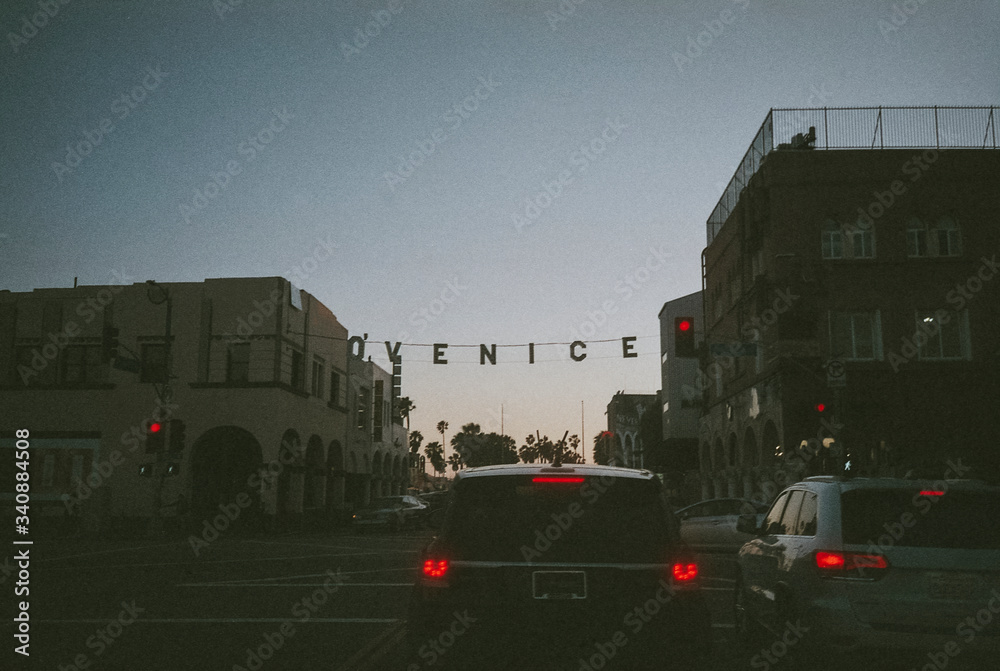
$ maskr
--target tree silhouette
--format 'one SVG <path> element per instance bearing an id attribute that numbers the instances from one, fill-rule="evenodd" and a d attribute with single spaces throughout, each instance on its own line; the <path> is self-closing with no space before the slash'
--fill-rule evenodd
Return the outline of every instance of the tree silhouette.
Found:
<path id="1" fill-rule="evenodd" d="M 446 469 L 446 464 L 442 445 L 436 441 L 427 444 L 424 448 L 425 455 L 435 471 L 439 473 L 444 473 Z"/>
<path id="2" fill-rule="evenodd" d="M 409 433 L 408 441 L 409 439 L 409 449 L 411 453 L 417 453 L 423 440 L 422 434 L 418 431 L 413 431 Z"/>
<path id="3" fill-rule="evenodd" d="M 437 427 L 438 432 L 442 434 L 442 439 L 441 444 L 443 449 L 447 444 L 445 436 L 445 432 L 449 427 L 448 421 L 443 421 L 438 422 Z"/>
<path id="4" fill-rule="evenodd" d="M 401 397 L 396 400 L 396 411 L 401 418 L 405 419 L 407 431 L 410 429 L 410 414 L 416 407 L 409 397 Z"/>

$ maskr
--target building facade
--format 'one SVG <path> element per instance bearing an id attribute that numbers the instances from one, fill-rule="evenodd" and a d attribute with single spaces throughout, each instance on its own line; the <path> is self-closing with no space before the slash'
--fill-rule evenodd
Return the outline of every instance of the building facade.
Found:
<path id="1" fill-rule="evenodd" d="M 703 255 L 706 348 L 702 350 L 701 368 L 706 374 L 698 444 L 704 496 L 770 496 L 785 483 L 849 460 L 853 472 L 891 474 L 922 472 L 939 477 L 957 459 L 970 467 L 965 476 L 995 478 L 998 468 L 1000 377 L 1000 283 L 998 279 L 1000 171 L 992 109 L 874 109 L 856 110 L 772 110 L 708 223 L 708 246 Z M 736 345 L 729 354 L 717 345 Z"/>
<path id="2" fill-rule="evenodd" d="M 4 408 L 0 447 L 13 448 L 14 430 L 27 429 L 31 436 L 33 500 L 37 513 L 53 518 L 76 517 L 87 529 L 136 528 L 167 518 L 210 519 L 223 507 L 239 506 L 238 524 L 277 526 L 330 522 L 381 493 L 405 491 L 406 469 L 396 469 L 395 439 L 407 443 L 399 420 L 380 425 L 392 412 L 373 408 L 377 384 L 385 385 L 385 372 L 355 355 L 360 346 L 323 303 L 279 277 L 209 279 L 204 282 L 94 286 L 0 293 L 0 400 Z M 380 428 L 382 441 L 372 440 Z"/>

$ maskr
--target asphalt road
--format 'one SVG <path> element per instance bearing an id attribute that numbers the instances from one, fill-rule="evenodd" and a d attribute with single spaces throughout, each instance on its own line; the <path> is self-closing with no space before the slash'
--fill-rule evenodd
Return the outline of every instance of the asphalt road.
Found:
<path id="1" fill-rule="evenodd" d="M 3 669 L 78 671 L 233 671 L 288 670 L 415 671 L 432 668 L 405 643 L 406 611 L 419 551 L 431 536 L 429 532 L 351 534 L 334 532 L 324 534 L 246 537 L 225 534 L 195 554 L 187 539 L 97 542 L 78 540 L 37 542 L 31 548 L 29 611 L 31 631 L 30 658 L 10 654 L 13 644 L 4 651 Z M 733 558 L 716 555 L 698 557 L 712 613 L 715 648 L 712 669 L 723 671 L 760 667 L 738 658 L 733 641 Z M 18 578 L 8 557 L 0 566 L 0 592 L 11 594 Z M 13 600 L 4 598 L 6 640 L 11 641 Z"/>

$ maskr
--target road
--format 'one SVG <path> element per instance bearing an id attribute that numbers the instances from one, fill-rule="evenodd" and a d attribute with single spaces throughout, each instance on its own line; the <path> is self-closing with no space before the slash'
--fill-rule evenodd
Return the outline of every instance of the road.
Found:
<path id="1" fill-rule="evenodd" d="M 175 671 L 179 669 L 253 671 L 260 669 L 402 671 L 428 667 L 404 643 L 406 609 L 419 551 L 429 538 L 429 532 L 352 534 L 340 533 L 251 537 L 223 536 L 195 552 L 187 540 L 97 542 L 80 540 L 37 542 L 31 549 L 31 660 L 16 659 L 14 669 Z M 732 669 L 732 588 L 725 561 L 704 558 L 706 586 L 713 609 L 718 656 L 714 669 Z"/>

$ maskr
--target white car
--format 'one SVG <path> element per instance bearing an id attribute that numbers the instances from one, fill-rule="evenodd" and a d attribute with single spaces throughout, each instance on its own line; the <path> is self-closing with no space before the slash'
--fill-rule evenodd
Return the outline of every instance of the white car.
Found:
<path id="1" fill-rule="evenodd" d="M 753 538 L 753 534 L 737 531 L 736 524 L 740 515 L 748 514 L 756 516 L 758 526 L 767 510 L 767 506 L 747 499 L 735 498 L 720 498 L 707 500 L 676 510 L 675 515 L 680 522 L 680 532 L 682 538 L 695 553 L 709 553 L 718 552 L 734 554 L 749 540 Z"/>
<path id="2" fill-rule="evenodd" d="M 739 550 L 735 605 L 738 636 L 746 662 L 753 668 L 818 668 L 823 661 L 845 663 L 856 652 L 889 654 L 894 662 L 906 664 L 905 668 L 960 668 L 993 669 L 1000 654 L 1000 488 L 971 481 L 824 477 L 813 477 L 789 487 L 778 496 L 758 529 L 752 516 L 740 517 L 739 528 L 758 534 Z"/>

